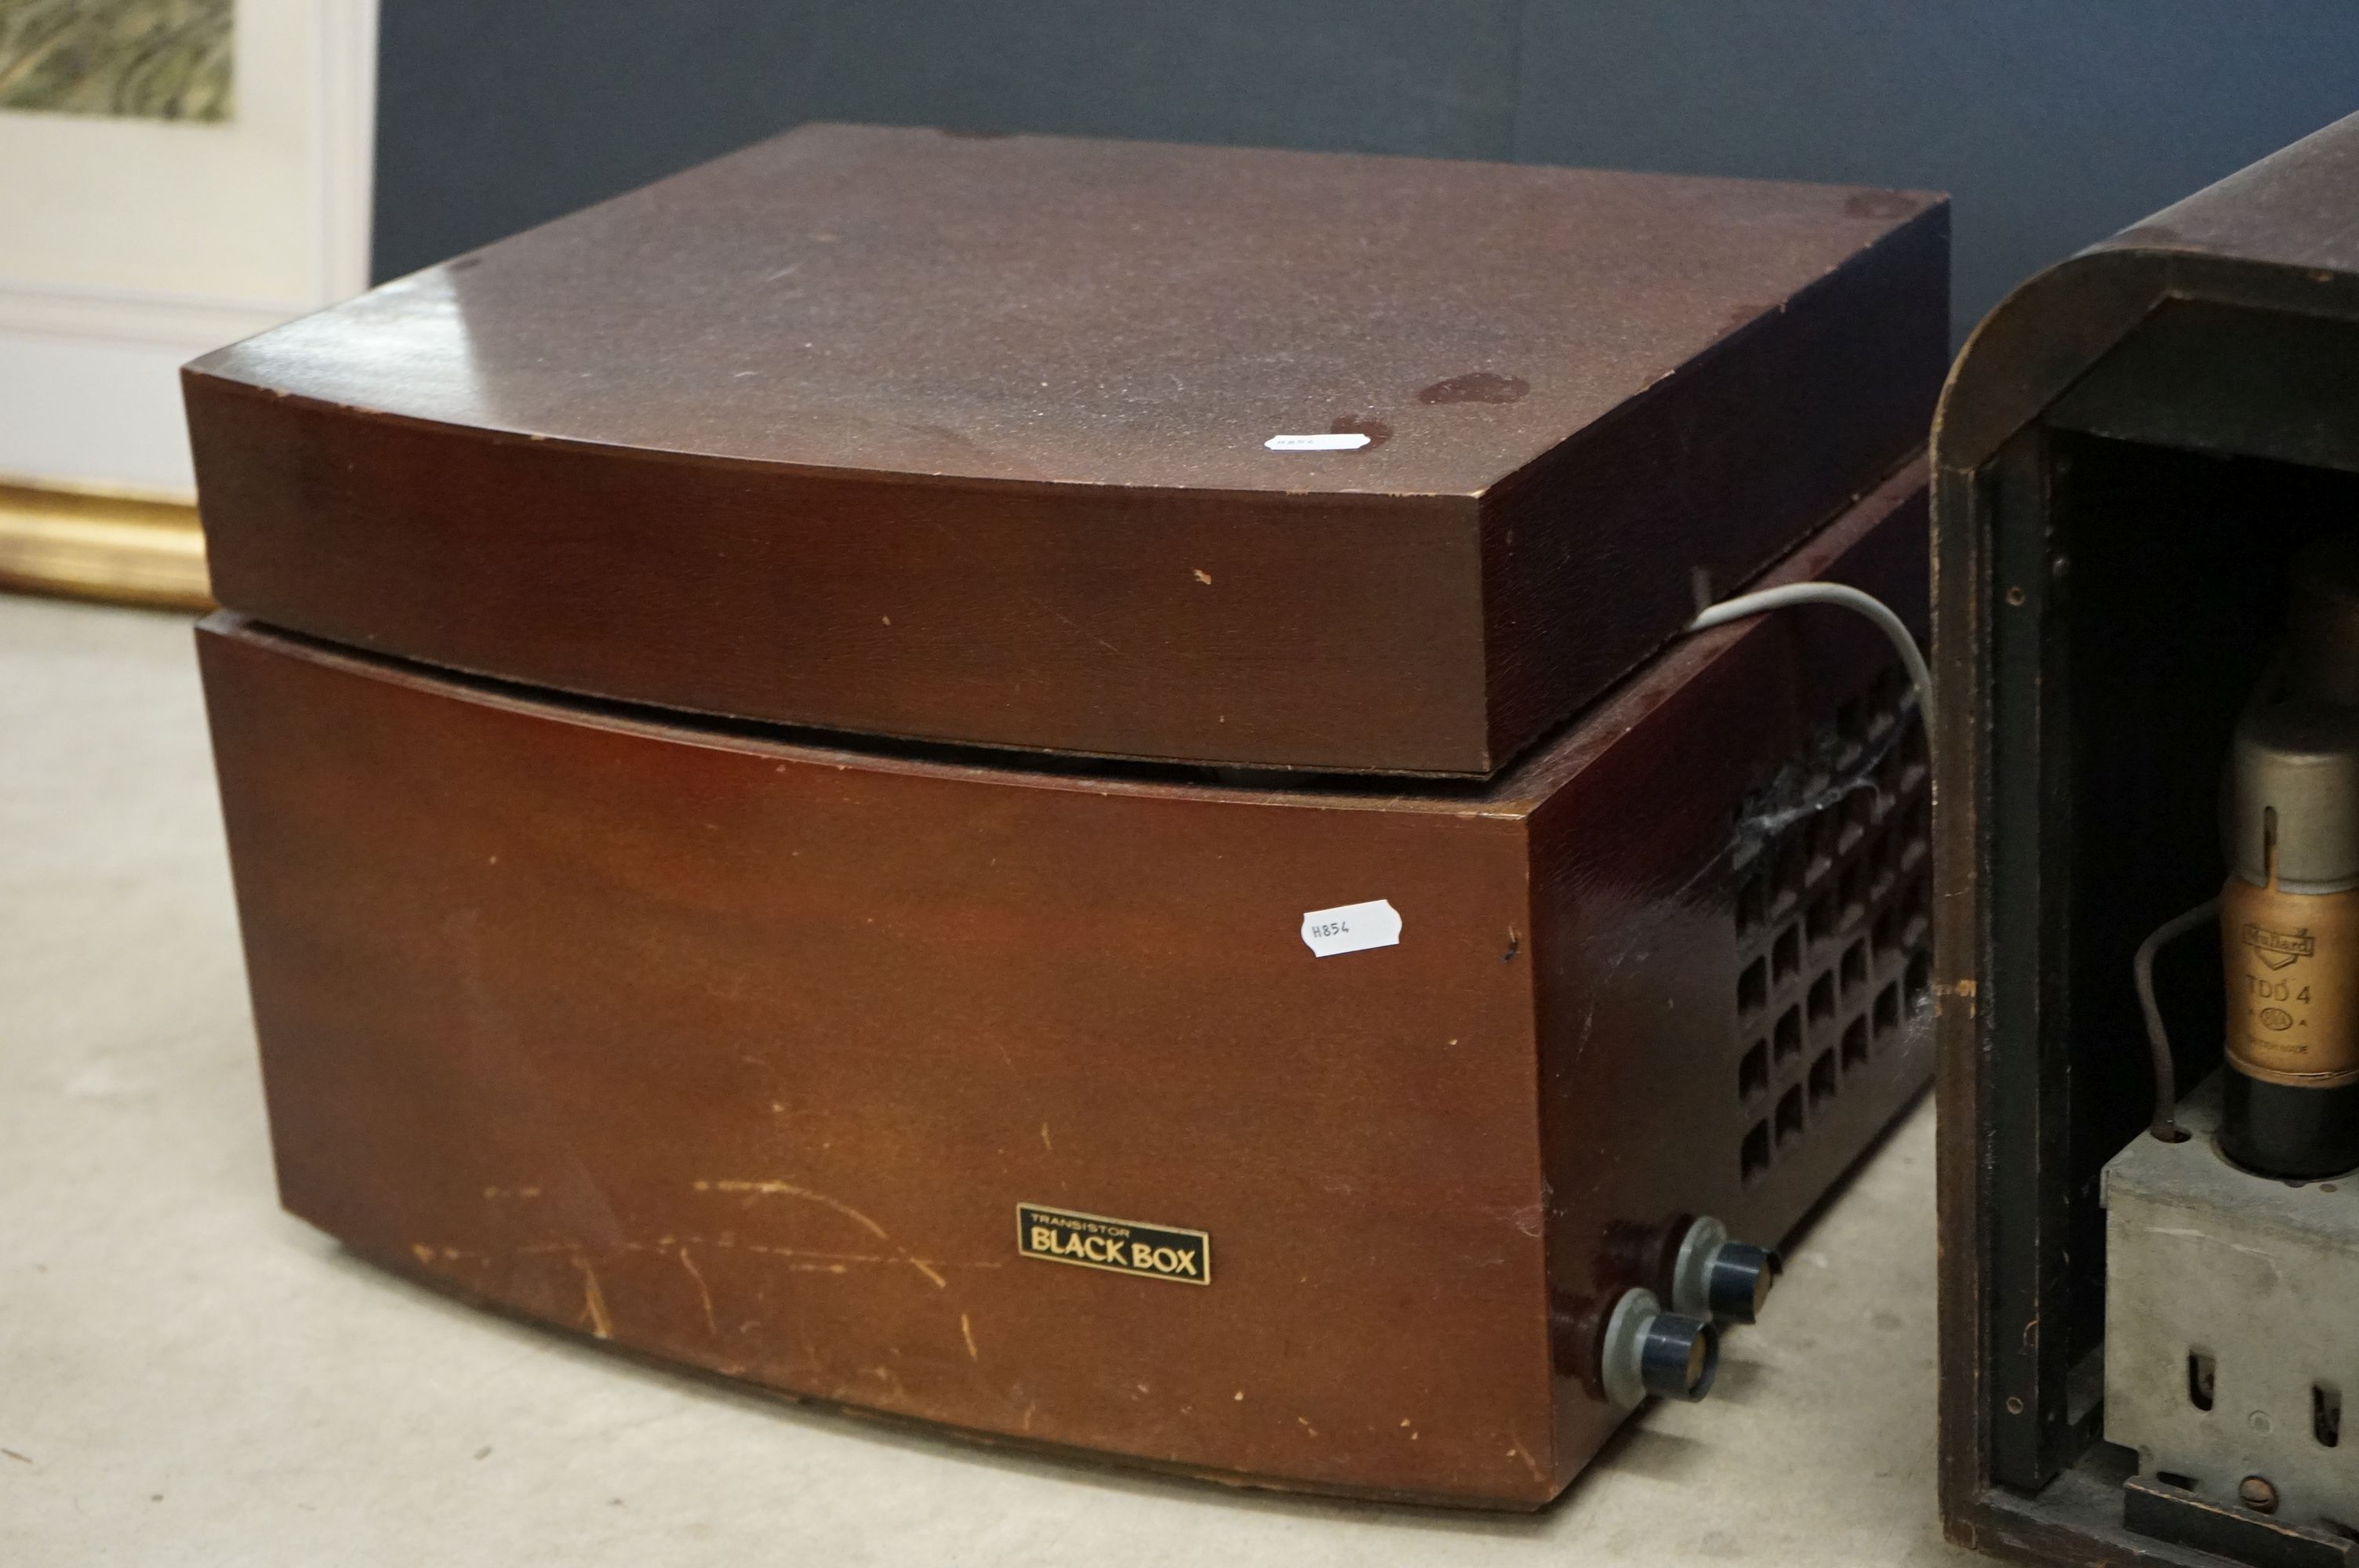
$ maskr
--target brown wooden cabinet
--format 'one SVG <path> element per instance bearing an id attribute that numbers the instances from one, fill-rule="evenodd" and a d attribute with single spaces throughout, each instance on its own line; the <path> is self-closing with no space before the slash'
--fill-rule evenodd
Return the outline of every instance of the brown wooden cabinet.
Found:
<path id="1" fill-rule="evenodd" d="M 2222 888 L 2221 781 L 2234 726 L 2279 643 L 2293 554 L 2359 514 L 2359 254 L 2348 217 L 2359 191 L 2359 118 L 2341 122 L 2027 282 L 1970 339 L 1944 398 L 1934 442 L 1940 758 L 1943 1510 L 1952 1539 L 1993 1550 L 2083 1563 L 2342 1563 L 2352 1547 L 2335 1531 L 2238 1505 L 2239 1473 L 2141 1478 L 2136 1452 L 2104 1441 L 2109 1329 L 2104 1169 L 2147 1129 L 2155 1090 L 2131 968 L 2141 940 Z M 2158 966 L 2181 1089 L 2193 1089 L 2219 1065 L 2223 1001 L 2217 948 L 2192 939 Z M 2245 1424 L 2263 1472 L 2266 1433 L 2312 1444 L 2310 1411 L 2259 1408 L 2244 1344 L 2185 1346 L 2222 1359 L 2220 1420 Z"/>
<path id="2" fill-rule="evenodd" d="M 1873 630 L 1821 609 L 1674 642 L 1698 584 L 1833 576 L 1923 615 L 1924 477 L 1910 450 L 1940 360 L 1943 211 L 1922 197 L 1556 171 L 830 128 L 796 134 L 209 358 L 188 381 L 223 612 L 200 636 L 284 1201 L 371 1259 L 516 1314 L 788 1394 L 1256 1483 L 1526 1508 L 1554 1498 L 1624 1418 L 1599 1379 L 1606 1314 L 1627 1290 L 1655 1289 L 1696 1216 L 1767 1242 L 1792 1227 L 1928 1076 L 1929 777 L 1913 702 Z M 1332 928 L 1382 900 L 1398 940 L 1358 948 Z M 1286 434 L 1365 437 L 1347 450 L 1269 449 Z"/>

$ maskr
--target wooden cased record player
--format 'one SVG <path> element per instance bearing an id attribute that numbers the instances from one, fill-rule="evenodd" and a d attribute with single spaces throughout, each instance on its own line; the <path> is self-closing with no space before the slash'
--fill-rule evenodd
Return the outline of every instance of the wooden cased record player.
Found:
<path id="1" fill-rule="evenodd" d="M 1522 1508 L 1554 1498 L 1646 1392 L 1701 1393 L 1714 1316 L 1744 1318 L 1767 1281 L 1758 1263 L 1927 1078 L 1928 772 L 1912 697 L 1874 631 L 1821 608 L 1682 638 L 1700 590 L 1831 577 L 1924 614 L 1922 434 L 1946 358 L 1946 211 L 1938 198 L 1858 189 L 1375 158 L 816 125 L 429 270 L 196 362 L 185 381 L 220 613 L 200 636 L 284 1202 L 368 1258 L 510 1312 L 788 1394 L 1252 1483 Z"/>

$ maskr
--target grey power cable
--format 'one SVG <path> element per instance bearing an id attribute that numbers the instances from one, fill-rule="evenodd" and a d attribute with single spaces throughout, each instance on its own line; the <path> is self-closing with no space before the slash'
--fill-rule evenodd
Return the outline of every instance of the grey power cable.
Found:
<path id="1" fill-rule="evenodd" d="M 1803 605 L 1829 605 L 1851 610 L 1873 621 L 1896 648 L 1915 689 L 1930 742 L 1933 710 L 1931 674 L 1913 636 L 1899 616 L 1882 601 L 1858 589 L 1837 583 L 1811 581 L 1775 587 L 1737 595 L 1702 609 L 1688 625 L 1688 632 L 1700 632 L 1772 611 Z"/>
<path id="2" fill-rule="evenodd" d="M 2149 1130 L 2156 1139 L 2168 1142 L 2182 1141 L 2186 1136 L 2177 1126 L 2174 1114 L 2177 1099 L 2175 1065 L 2154 989 L 2153 966 L 2160 947 L 2216 917 L 2221 901 L 2216 896 L 2164 924 L 2143 940 L 2134 957 L 2134 981 L 2147 1032 L 2152 1066 L 2154 1098 Z"/>

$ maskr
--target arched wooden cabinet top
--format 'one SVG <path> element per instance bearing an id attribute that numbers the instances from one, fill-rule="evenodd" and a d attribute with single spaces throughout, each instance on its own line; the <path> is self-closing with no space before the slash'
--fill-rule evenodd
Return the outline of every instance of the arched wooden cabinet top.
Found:
<path id="1" fill-rule="evenodd" d="M 197 362 L 184 377 L 217 596 L 233 610 L 349 646 L 587 696 L 876 735 L 1190 762 L 1455 775 L 1492 773 L 1664 644 L 1691 611 L 1696 570 L 1723 589 L 1746 579 L 1897 468 L 1920 440 L 1945 352 L 1948 209 L 1939 197 L 1843 188 L 1356 157 L 815 124 L 406 278 Z"/>

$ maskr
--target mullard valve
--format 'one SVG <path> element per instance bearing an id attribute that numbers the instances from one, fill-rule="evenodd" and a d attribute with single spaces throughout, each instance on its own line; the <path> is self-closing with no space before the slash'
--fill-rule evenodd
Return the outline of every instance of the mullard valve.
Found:
<path id="1" fill-rule="evenodd" d="M 2296 1178 L 2331 1175 L 2359 1164 L 2359 550 L 2336 537 L 2307 551 L 2296 562 L 2287 654 L 2237 725 L 2225 786 L 2225 846 L 2229 870 L 2220 905 L 2228 999 L 2222 1147 L 2233 1160 L 2261 1173 Z"/>

